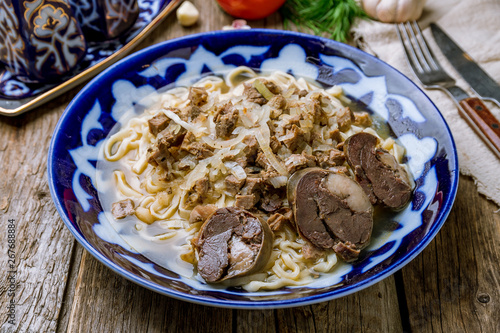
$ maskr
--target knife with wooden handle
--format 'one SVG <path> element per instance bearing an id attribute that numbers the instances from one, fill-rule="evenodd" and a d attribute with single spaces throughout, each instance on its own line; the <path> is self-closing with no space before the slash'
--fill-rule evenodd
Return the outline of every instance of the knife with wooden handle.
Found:
<path id="1" fill-rule="evenodd" d="M 492 148 L 500 159 L 500 124 L 484 103 L 479 98 L 471 97 L 463 100 L 459 103 L 463 110 L 464 114 L 462 115 L 477 132 L 481 135 L 483 139 L 488 145 L 493 146 Z"/>
<path id="2" fill-rule="evenodd" d="M 447 59 L 459 73 L 470 85 L 475 92 L 484 100 L 490 100 L 500 106 L 500 87 L 497 82 L 493 79 L 475 63 L 473 59 L 464 51 L 447 35 L 436 24 L 432 23 L 431 30 L 438 46 Z M 460 113 L 481 136 L 484 140 L 496 153 L 500 159 L 500 122 L 490 111 L 480 98 L 472 97 L 463 99 L 459 103 L 464 113 Z"/>

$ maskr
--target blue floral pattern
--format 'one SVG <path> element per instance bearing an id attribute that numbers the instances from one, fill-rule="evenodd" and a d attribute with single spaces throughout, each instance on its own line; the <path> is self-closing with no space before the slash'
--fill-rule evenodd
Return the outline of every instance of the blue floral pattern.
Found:
<path id="1" fill-rule="evenodd" d="M 295 33 L 260 30 L 251 30 L 197 35 L 157 45 L 135 55 L 96 78 L 76 97 L 62 118 L 52 142 L 49 165 L 51 192 L 62 217 L 77 239 L 93 254 L 111 268 L 135 282 L 161 293 L 203 304 L 252 308 L 258 306 L 270 306 L 279 307 L 310 303 L 342 296 L 369 286 L 399 269 L 421 251 L 430 242 L 444 222 L 453 202 L 457 186 L 457 163 L 454 143 L 446 124 L 435 107 L 421 91 L 399 73 L 382 62 L 348 46 L 320 38 Z M 413 200 L 407 208 L 391 217 L 390 230 L 375 231 L 371 245 L 363 251 L 359 261 L 352 264 L 343 264 L 332 274 L 319 278 L 309 286 L 298 288 L 286 288 L 276 291 L 249 293 L 233 288 L 223 289 L 178 276 L 134 252 L 108 227 L 94 187 L 96 172 L 95 166 L 100 146 L 113 125 L 130 112 L 139 114 L 158 98 L 158 90 L 172 84 L 186 85 L 209 73 L 222 73 L 241 64 L 259 71 L 279 70 L 314 79 L 326 86 L 337 84 L 343 87 L 348 97 L 363 103 L 367 109 L 385 119 L 407 151 L 408 164 L 415 178 L 416 188 Z M 69 205 L 79 207 L 76 212 L 61 208 Z M 61 141 L 76 130 L 69 143 Z M 71 191 L 73 201 L 64 197 L 65 191 Z M 412 91 L 410 96 L 397 91 Z M 116 254 L 108 252 L 111 247 Z M 65 170 L 58 171 L 62 164 Z"/>
<path id="2" fill-rule="evenodd" d="M 0 58 L 15 76 L 26 81 L 34 81 L 65 74 L 71 70 L 84 55 L 86 48 L 85 40 L 80 29 L 72 15 L 71 9 L 67 3 L 61 0 L 44 0 L 22 1 L 13 3 L 9 0 L 0 5 L 0 30 L 3 30 L 0 39 L 0 54 L 7 55 Z M 23 95 L 25 88 L 21 91 L 15 90 L 14 96 Z"/>
<path id="3" fill-rule="evenodd" d="M 65 74 L 75 67 L 77 63 L 83 56 L 86 49 L 86 44 L 81 31 L 75 19 L 68 14 L 72 12 L 68 5 L 62 2 L 54 1 L 53 3 L 45 4 L 39 7 L 28 7 L 25 13 L 26 17 L 34 16 L 33 23 L 33 33 L 30 38 L 31 45 L 35 46 L 37 56 L 35 62 L 35 68 L 40 78 Z M 50 70 L 46 69 L 50 64 Z M 56 9 L 55 5 L 59 5 Z"/>
<path id="4" fill-rule="evenodd" d="M 132 26 L 139 13 L 137 2 L 134 0 L 107 0 L 103 1 L 89 0 L 68 0 L 73 10 L 75 16 L 86 37 L 90 40 L 105 40 L 114 38 L 118 36 L 131 26 Z"/>
<path id="5" fill-rule="evenodd" d="M 29 44 L 43 52 L 44 56 L 40 57 L 36 65 L 40 68 L 46 60 L 57 56 L 54 66 L 60 73 L 63 68 L 74 67 L 72 71 L 65 76 L 61 77 L 59 81 L 63 82 L 83 71 L 94 66 L 119 50 L 137 36 L 172 0 L 137 0 L 139 12 L 138 17 L 133 26 L 119 37 L 105 42 L 88 42 L 86 54 L 82 51 L 83 57 L 76 58 L 70 54 L 84 45 L 82 40 L 76 39 L 75 31 L 79 27 L 74 19 L 69 21 L 55 6 L 45 8 L 42 15 L 42 11 L 35 13 L 35 9 L 41 4 L 43 0 L 34 0 L 30 2 L 26 0 L 28 11 L 25 15 L 32 16 L 35 20 L 34 25 L 36 33 L 32 37 Z M 23 82 L 0 64 L 0 99 L 26 100 L 33 99 L 38 95 L 54 87 L 56 83 L 44 82 Z M 11 70 L 16 73 L 20 73 L 20 70 L 29 65 L 20 51 L 26 47 L 21 38 L 12 31 L 8 34 L 0 31 L 0 62 L 18 64 Z M 97 28 L 96 23 L 93 19 L 97 14 L 94 0 L 82 0 L 78 2 L 79 8 L 75 13 L 76 20 L 82 20 L 88 24 L 89 29 Z M 19 25 L 12 6 L 10 6 L 11 0 L 0 1 L 0 20 L 9 21 L 11 26 Z M 54 29 L 43 29 L 42 19 L 51 16 L 51 21 L 60 23 L 51 27 Z M 5 40 L 13 46 L 4 60 L 1 55 L 7 51 L 2 51 L 2 45 Z M 52 42 L 56 40 L 66 46 L 62 55 Z M 65 36 L 57 37 L 56 33 L 64 28 Z M 132 5 L 131 0 L 125 0 L 127 5 Z M 11 89 L 22 85 L 23 89 Z M 5 25 L 0 24 L 0 30 Z M 122 15 L 116 11 L 115 15 Z M 61 0 L 51 0 L 56 2 Z"/>
<path id="6" fill-rule="evenodd" d="M 0 2 L 0 61 L 9 65 L 12 71 L 17 73 L 28 66 L 26 58 L 24 56 L 25 44 L 21 37 L 21 35 L 19 31 L 20 23 L 17 17 L 11 0 L 7 0 Z M 19 95 L 18 91 L 15 95 Z"/>

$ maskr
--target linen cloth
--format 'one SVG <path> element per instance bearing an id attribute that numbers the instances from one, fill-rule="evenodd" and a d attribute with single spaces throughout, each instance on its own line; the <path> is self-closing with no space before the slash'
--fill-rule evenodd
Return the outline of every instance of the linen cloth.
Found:
<path id="1" fill-rule="evenodd" d="M 460 170 L 462 174 L 472 176 L 477 186 L 478 191 L 500 206 L 500 160 L 488 147 L 459 114 L 455 103 L 445 92 L 438 90 L 425 90 L 411 70 L 405 56 L 403 47 L 397 35 L 397 28 L 395 24 L 388 24 L 370 20 L 359 20 L 353 30 L 359 47 L 365 51 L 374 55 L 396 68 L 419 85 L 435 104 L 443 115 L 450 128 L 457 147 Z M 500 84 L 500 0 L 428 0 L 423 13 L 418 22 L 428 42 L 442 66 L 456 81 L 458 85 L 470 94 L 474 96 L 474 91 L 460 76 L 442 54 L 435 42 L 429 27 L 430 23 L 435 22 L 493 78 L 496 82 Z M 500 118 L 500 108 L 493 103 L 484 101 L 498 120 Z"/>

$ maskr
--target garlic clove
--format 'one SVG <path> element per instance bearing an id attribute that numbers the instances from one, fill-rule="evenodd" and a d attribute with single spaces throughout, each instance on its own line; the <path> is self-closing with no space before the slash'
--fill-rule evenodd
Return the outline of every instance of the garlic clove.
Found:
<path id="1" fill-rule="evenodd" d="M 199 17 L 199 12 L 197 8 L 189 1 L 184 1 L 178 9 L 177 8 L 176 15 L 178 20 L 181 25 L 187 27 L 192 25 L 196 23 Z"/>

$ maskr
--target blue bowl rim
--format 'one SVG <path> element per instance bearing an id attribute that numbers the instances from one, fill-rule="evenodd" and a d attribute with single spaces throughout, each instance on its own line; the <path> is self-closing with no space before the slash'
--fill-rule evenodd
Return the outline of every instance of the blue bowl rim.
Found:
<path id="1" fill-rule="evenodd" d="M 390 65 L 375 57 L 363 51 L 346 44 L 325 38 L 298 32 L 270 29 L 251 29 L 249 30 L 215 31 L 194 34 L 158 43 L 133 53 L 117 62 L 95 77 L 82 88 L 67 106 L 54 130 L 48 153 L 48 176 L 50 192 L 57 210 L 66 226 L 81 245 L 102 263 L 116 273 L 133 282 L 148 289 L 173 298 L 198 304 L 227 308 L 251 309 L 274 308 L 283 308 L 307 305 L 339 298 L 359 291 L 379 282 L 402 268 L 417 256 L 434 238 L 446 220 L 451 210 L 458 189 L 459 171 L 456 145 L 449 127 L 440 111 L 424 91 L 405 75 Z M 292 299 L 267 301 L 238 301 L 201 297 L 197 295 L 187 294 L 156 285 L 156 284 L 131 274 L 93 248 L 68 219 L 55 191 L 54 164 L 53 159 L 56 141 L 69 119 L 74 106 L 87 89 L 116 68 L 131 60 L 138 61 L 147 54 L 157 49 L 167 48 L 175 49 L 177 44 L 202 38 L 211 38 L 216 36 L 233 34 L 246 35 L 278 35 L 311 39 L 315 39 L 325 44 L 333 45 L 337 48 L 348 50 L 390 68 L 413 84 L 414 88 L 422 93 L 434 107 L 443 122 L 451 142 L 453 155 L 449 156 L 452 182 L 450 188 L 450 193 L 444 202 L 434 223 L 422 242 L 418 243 L 412 251 L 407 253 L 394 263 L 391 268 L 381 271 L 366 279 L 339 291 L 338 290 Z"/>

